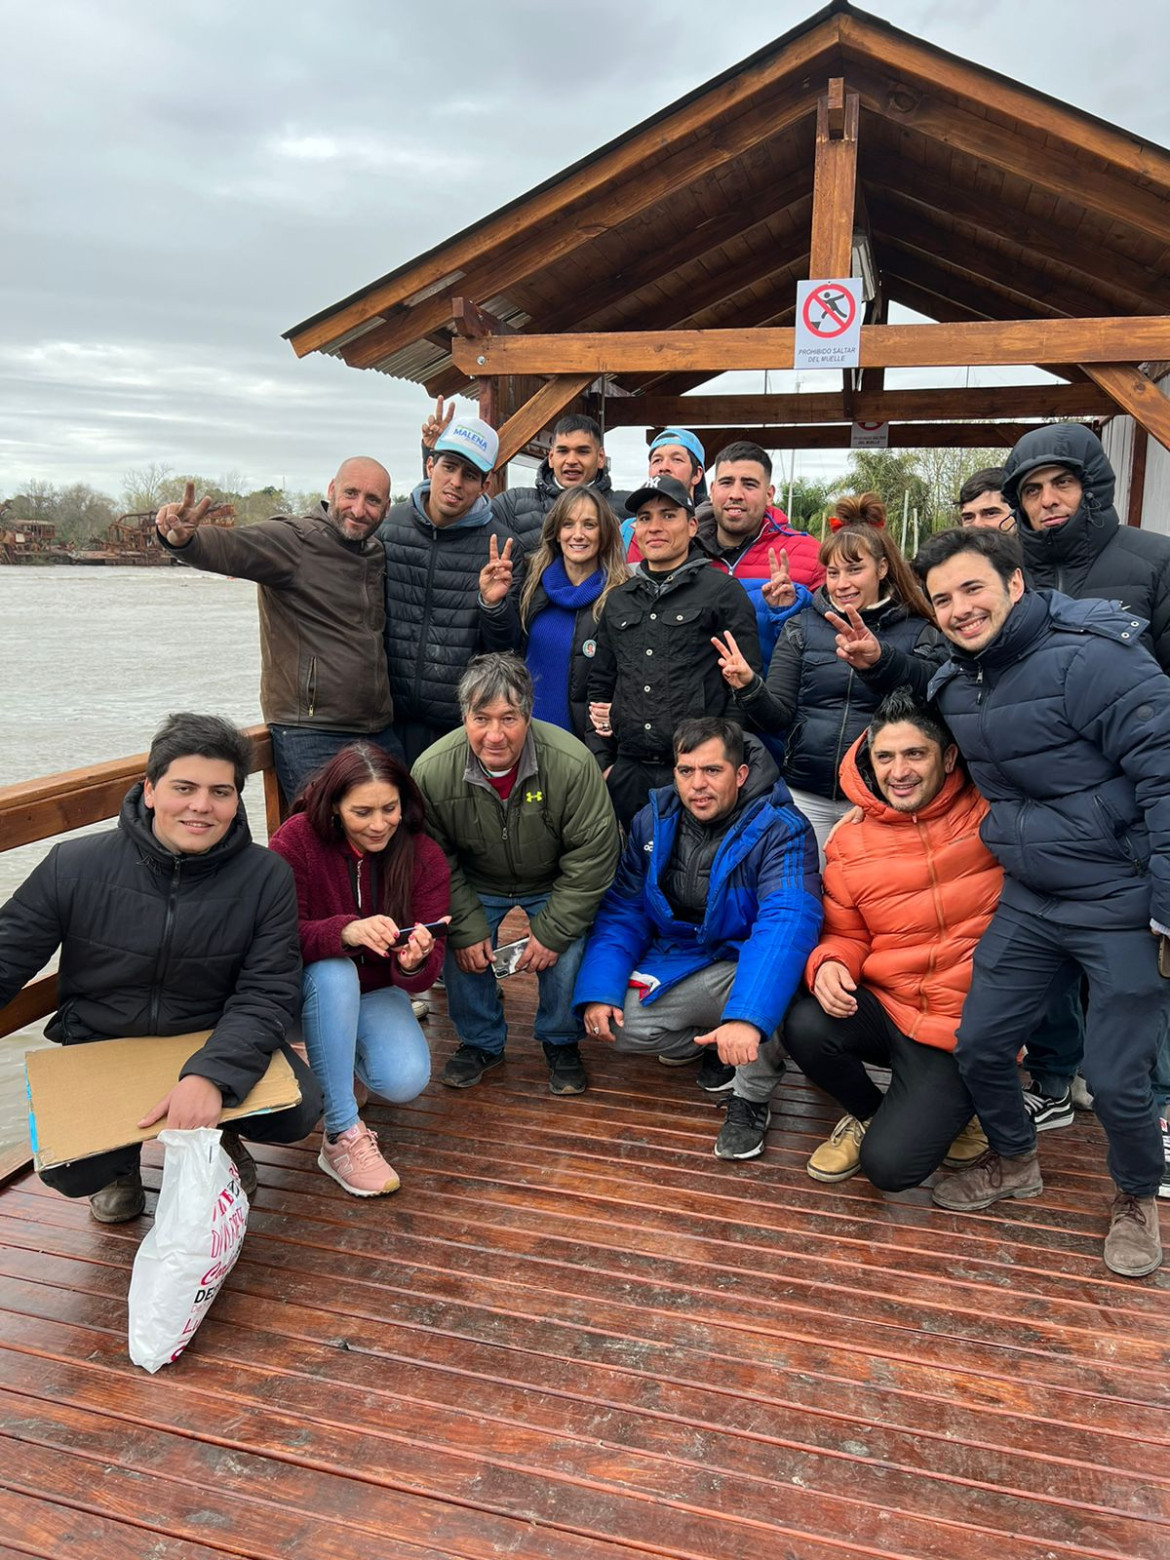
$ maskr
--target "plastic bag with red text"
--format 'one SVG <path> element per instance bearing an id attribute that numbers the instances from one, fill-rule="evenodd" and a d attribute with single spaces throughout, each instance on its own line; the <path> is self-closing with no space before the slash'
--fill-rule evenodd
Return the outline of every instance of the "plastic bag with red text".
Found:
<path id="1" fill-rule="evenodd" d="M 193 1337 L 241 1251 L 249 1206 L 232 1160 L 222 1147 L 218 1128 L 199 1128 L 190 1130 L 163 1130 L 158 1136 L 165 1149 L 163 1179 L 154 1223 L 142 1242 L 134 1262 L 129 1293 L 129 1351 L 132 1362 L 152 1373 L 178 1358 Z"/>

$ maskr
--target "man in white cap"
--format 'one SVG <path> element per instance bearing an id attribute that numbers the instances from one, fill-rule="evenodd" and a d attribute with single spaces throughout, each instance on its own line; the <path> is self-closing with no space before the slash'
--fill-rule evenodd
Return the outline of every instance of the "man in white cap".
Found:
<path id="1" fill-rule="evenodd" d="M 437 740 L 462 724 L 457 692 L 460 677 L 481 646 L 478 589 L 479 572 L 493 559 L 509 570 L 516 541 L 510 529 L 494 516 L 487 493 L 488 479 L 497 459 L 498 439 L 494 428 L 476 417 L 452 417 L 443 428 L 426 463 L 427 477 L 404 503 L 394 505 L 376 533 L 385 546 L 386 650 L 396 729 L 409 763 Z"/>

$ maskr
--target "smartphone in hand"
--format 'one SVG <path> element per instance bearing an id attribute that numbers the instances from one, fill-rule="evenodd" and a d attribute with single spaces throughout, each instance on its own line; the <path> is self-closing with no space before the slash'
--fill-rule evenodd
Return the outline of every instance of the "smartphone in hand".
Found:
<path id="1" fill-rule="evenodd" d="M 525 937 L 514 942 L 500 946 L 495 951 L 492 963 L 493 972 L 497 979 L 503 979 L 515 972 L 518 963 L 528 945 L 529 938 Z"/>
<path id="2" fill-rule="evenodd" d="M 387 952 L 402 949 L 407 945 L 416 924 L 420 924 L 431 933 L 436 940 L 448 936 L 450 929 L 449 921 L 444 920 L 431 923 L 414 923 L 400 930 L 398 936 L 388 946 Z"/>

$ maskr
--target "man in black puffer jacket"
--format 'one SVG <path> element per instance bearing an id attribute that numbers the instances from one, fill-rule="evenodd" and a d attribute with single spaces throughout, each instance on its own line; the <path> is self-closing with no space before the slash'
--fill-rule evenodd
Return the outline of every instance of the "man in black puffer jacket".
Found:
<path id="1" fill-rule="evenodd" d="M 300 971 L 296 897 L 291 871 L 279 857 L 252 842 L 239 794 L 250 765 L 250 743 L 235 727 L 216 717 L 183 714 L 171 716 L 151 745 L 145 781 L 126 794 L 116 830 L 57 844 L 0 911 L 0 1007 L 61 947 L 57 1011 L 45 1033 L 63 1044 L 146 1035 L 172 1035 L 210 1029 L 210 1035 L 183 1065 L 178 1083 L 138 1125 L 145 1127 L 165 1117 L 168 1128 L 216 1126 L 222 1106 L 239 1104 L 263 1076 L 275 1049 L 283 1049 L 302 1090 L 299 1106 L 238 1120 L 223 1137 L 249 1195 L 255 1190 L 255 1168 L 235 1134 L 266 1142 L 294 1142 L 311 1132 L 321 1110 L 321 1095 L 313 1074 L 284 1043 L 285 1031 L 300 1007 Z M 69 1197 L 87 1196 L 99 1222 L 122 1222 L 140 1214 L 145 1204 L 136 1145 L 44 1170 L 42 1180 Z"/>
<path id="2" fill-rule="evenodd" d="M 427 461 L 428 479 L 416 488 L 407 502 L 394 505 L 376 534 L 385 546 L 386 646 L 396 731 L 409 765 L 432 744 L 463 723 L 456 690 L 469 661 L 482 649 L 477 580 L 488 560 L 492 538 L 509 558 L 517 542 L 512 532 L 495 517 L 484 489 L 499 447 L 494 429 L 477 418 L 449 420 Z"/>
<path id="3" fill-rule="evenodd" d="M 566 414 L 554 426 L 550 455 L 541 463 L 534 488 L 510 488 L 492 500 L 492 508 L 497 518 L 518 536 L 527 551 L 535 546 L 544 517 L 562 491 L 579 486 L 590 486 L 621 516 L 627 493 L 614 490 L 606 466 L 601 431 L 594 419 L 578 414 Z"/>
<path id="4" fill-rule="evenodd" d="M 1003 1198 L 1036 1196 L 1042 1189 L 1035 1134 L 1018 1081 L 1016 1056 L 1054 993 L 1085 977 L 1089 987 L 1084 1070 L 1109 1144 L 1108 1165 L 1117 1187 L 1104 1258 L 1113 1272 L 1137 1278 L 1161 1262 L 1156 1197 L 1164 1161 L 1150 1069 L 1170 1005 L 1170 984 L 1159 974 L 1158 953 L 1170 933 L 1170 681 L 1141 644 L 1145 621 L 1103 601 L 1074 601 L 1058 592 L 1026 590 L 1017 540 L 993 530 L 939 532 L 914 560 L 953 655 L 930 684 L 974 780 L 991 807 L 980 834 L 1005 871 L 1000 905 L 975 951 L 972 982 L 958 1031 L 956 1057 L 992 1149 L 970 1168 L 934 1187 L 934 1202 L 956 1211 L 980 1210 Z"/>
<path id="5" fill-rule="evenodd" d="M 1020 439 L 1006 461 L 1003 494 L 1019 515 L 1018 531 L 1029 585 L 1053 588 L 1076 599 L 1093 598 L 1119 601 L 1126 611 L 1149 622 L 1146 641 L 1164 671 L 1170 671 L 1170 537 L 1121 524 L 1113 504 L 1115 475 L 1098 438 L 1088 428 L 1077 424 L 1057 424 L 1034 429 Z"/>

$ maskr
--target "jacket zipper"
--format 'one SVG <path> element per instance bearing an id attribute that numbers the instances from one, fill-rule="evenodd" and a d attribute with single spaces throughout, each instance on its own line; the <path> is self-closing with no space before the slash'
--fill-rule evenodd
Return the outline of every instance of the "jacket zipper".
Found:
<path id="1" fill-rule="evenodd" d="M 154 982 L 152 986 L 150 1006 L 150 1028 L 152 1033 L 158 1033 L 160 1022 L 160 1011 L 162 979 L 169 961 L 169 945 L 172 936 L 181 870 L 181 858 L 175 857 L 164 918 L 164 925 L 156 962 Z"/>
<path id="2" fill-rule="evenodd" d="M 416 714 L 421 705 L 425 657 L 428 636 L 427 632 L 431 610 L 431 601 L 434 572 L 437 564 L 438 538 L 437 534 L 432 542 L 428 564 L 422 616 L 419 627 L 419 643 L 412 696 Z"/>
<path id="3" fill-rule="evenodd" d="M 307 713 L 310 718 L 315 714 L 315 698 L 317 675 L 317 657 L 311 657 L 309 664 L 307 694 Z"/>
<path id="4" fill-rule="evenodd" d="M 836 801 L 840 799 L 839 780 L 839 772 L 843 755 L 842 749 L 848 722 L 854 673 L 851 666 L 848 675 L 846 693 L 841 722 L 838 734 L 834 770 L 834 777 L 831 800 Z"/>

